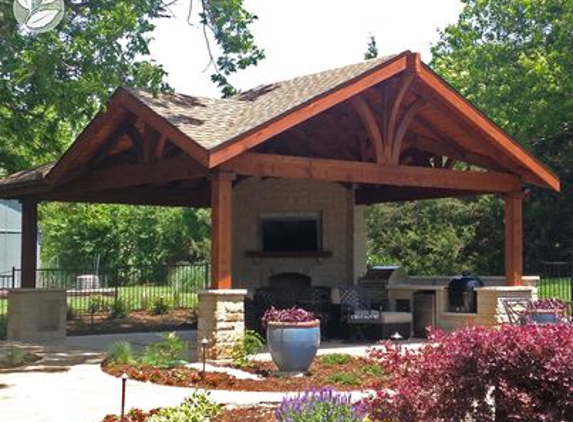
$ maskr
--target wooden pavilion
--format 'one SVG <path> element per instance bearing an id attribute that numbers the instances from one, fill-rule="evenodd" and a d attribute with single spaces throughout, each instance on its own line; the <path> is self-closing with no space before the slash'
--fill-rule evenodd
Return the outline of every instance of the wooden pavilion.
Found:
<path id="1" fill-rule="evenodd" d="M 109 100 L 106 109 L 96 116 L 62 157 L 55 163 L 20 172 L 0 180 L 0 198 L 19 199 L 23 204 L 22 287 L 36 287 L 37 203 L 53 201 L 171 206 L 210 207 L 212 214 L 212 289 L 229 289 L 233 287 L 234 205 L 234 191 L 249 178 L 302 180 L 336 185 L 349 192 L 350 205 L 488 194 L 500 194 L 505 200 L 505 264 L 507 285 L 520 285 L 522 278 L 522 210 L 523 186 L 527 183 L 559 191 L 559 180 L 552 172 L 472 105 L 420 60 L 420 54 L 407 52 L 256 88 L 227 99 L 202 98 L 171 93 L 155 95 L 137 90 L 118 88 Z M 322 259 L 329 253 L 320 248 L 312 258 Z M 261 258 L 255 251 L 248 251 L 253 259 Z M 291 250 L 287 257 L 297 257 Z"/>

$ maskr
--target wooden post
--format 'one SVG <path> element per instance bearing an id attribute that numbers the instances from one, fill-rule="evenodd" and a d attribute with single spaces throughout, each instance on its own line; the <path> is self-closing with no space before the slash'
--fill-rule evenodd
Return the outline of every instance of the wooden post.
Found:
<path id="1" fill-rule="evenodd" d="M 506 284 L 512 286 L 521 286 L 523 274 L 523 225 L 522 204 L 524 196 L 522 192 L 512 192 L 504 196 L 505 208 L 505 260 Z"/>
<path id="2" fill-rule="evenodd" d="M 212 230 L 211 253 L 211 289 L 228 289 L 232 288 L 232 182 L 235 175 L 231 173 L 219 172 L 211 177 L 211 212 Z"/>
<path id="3" fill-rule="evenodd" d="M 21 254 L 21 288 L 36 288 L 37 244 L 38 223 L 37 204 L 36 200 L 24 199 L 22 202 L 22 231 Z"/>

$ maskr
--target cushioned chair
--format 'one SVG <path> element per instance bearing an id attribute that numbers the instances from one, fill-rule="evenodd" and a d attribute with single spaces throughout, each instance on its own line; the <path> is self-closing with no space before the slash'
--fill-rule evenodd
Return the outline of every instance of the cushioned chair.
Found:
<path id="1" fill-rule="evenodd" d="M 370 299 L 369 294 L 364 290 L 354 286 L 349 287 L 342 287 L 338 289 L 339 299 L 341 307 L 341 320 L 350 327 L 350 335 L 348 341 L 360 340 L 367 341 L 365 331 L 373 329 L 377 330 L 377 337 L 384 339 L 390 338 L 395 332 L 399 332 L 404 338 L 409 338 L 411 334 L 412 320 L 412 314 L 408 312 L 391 312 L 373 308 Z"/>

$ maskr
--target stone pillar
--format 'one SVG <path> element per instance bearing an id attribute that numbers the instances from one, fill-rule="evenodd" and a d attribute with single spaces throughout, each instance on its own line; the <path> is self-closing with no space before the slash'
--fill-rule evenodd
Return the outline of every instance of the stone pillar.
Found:
<path id="1" fill-rule="evenodd" d="M 477 312 L 476 324 L 486 326 L 495 326 L 509 322 L 503 303 L 503 299 L 525 299 L 523 300 L 537 299 L 537 288 L 528 286 L 493 286 L 489 287 L 484 287 L 476 288 L 477 294 Z"/>
<path id="2" fill-rule="evenodd" d="M 202 351 L 201 341 L 206 338 L 208 342 L 207 359 L 212 361 L 227 360 L 231 358 L 231 349 L 236 339 L 243 334 L 245 330 L 244 313 L 244 300 L 248 290 L 232 289 L 214 289 L 201 292 L 198 295 L 199 299 L 198 310 L 198 355 L 200 358 Z"/>
<path id="3" fill-rule="evenodd" d="M 66 335 L 67 321 L 66 312 L 67 314 L 66 290 L 32 289 L 13 289 L 8 291 L 8 308 L 7 339 L 14 341 L 52 341 L 65 339 Z"/>

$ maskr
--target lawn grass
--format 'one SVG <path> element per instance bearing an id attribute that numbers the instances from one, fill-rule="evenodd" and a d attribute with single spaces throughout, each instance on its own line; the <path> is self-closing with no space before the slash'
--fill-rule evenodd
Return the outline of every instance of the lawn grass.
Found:
<path id="1" fill-rule="evenodd" d="M 564 300 L 569 301 L 573 300 L 571 296 L 571 278 L 543 278 L 540 283 L 538 287 L 538 294 L 539 298 L 558 298 Z"/>
<path id="2" fill-rule="evenodd" d="M 130 286 L 117 288 L 117 298 L 127 301 L 128 307 L 131 311 L 149 309 L 153 303 L 162 299 L 172 308 L 195 308 L 198 302 L 197 293 L 182 293 L 171 286 Z M 69 308 L 72 308 L 77 314 L 89 313 L 90 308 L 95 304 L 100 308 L 96 313 L 106 312 L 111 306 L 115 300 L 113 287 L 110 289 L 103 289 L 101 294 L 96 291 L 90 295 L 76 296 L 70 295 L 67 300 Z M 7 298 L 0 298 L 0 316 L 7 313 Z M 105 295 L 104 292 L 108 292 L 112 295 Z"/>

